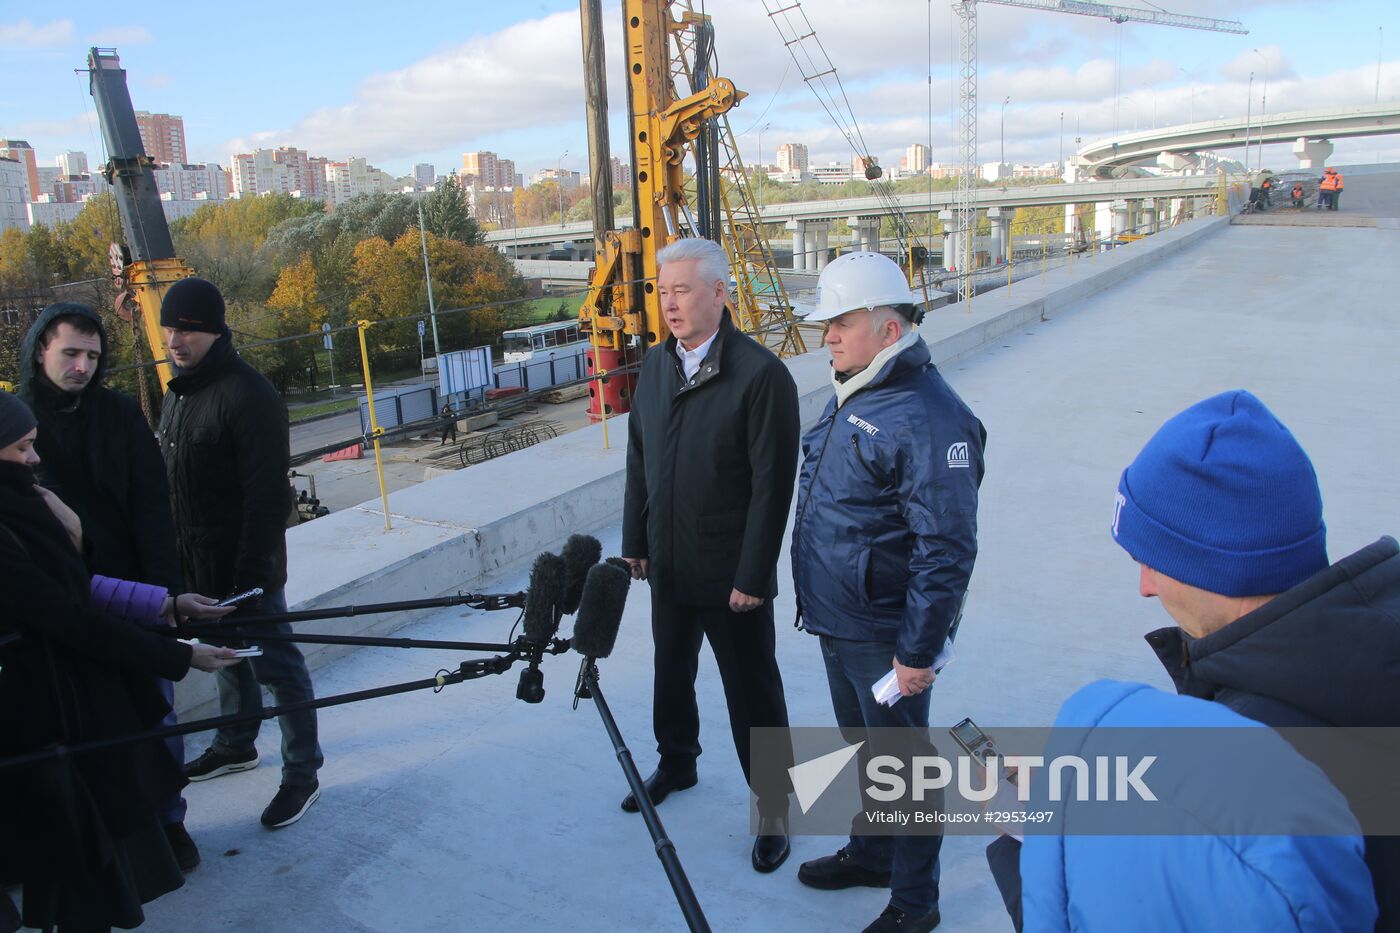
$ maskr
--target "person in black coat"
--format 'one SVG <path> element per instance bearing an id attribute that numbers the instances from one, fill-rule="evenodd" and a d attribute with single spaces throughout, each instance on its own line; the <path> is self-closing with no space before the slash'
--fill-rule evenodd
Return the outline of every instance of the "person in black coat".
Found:
<path id="1" fill-rule="evenodd" d="M 796 387 L 785 366 L 768 350 L 735 328 L 725 307 L 729 266 L 721 247 L 708 240 L 686 238 L 658 253 L 661 307 L 672 336 L 645 356 L 630 413 L 622 548 L 636 578 L 650 580 L 655 657 L 653 722 L 661 761 L 645 785 L 653 802 L 695 784 L 699 742 L 699 718 L 694 688 L 702 636 L 709 641 L 722 677 L 734 741 L 744 774 L 757 796 L 761 822 L 751 861 L 757 871 L 773 871 L 788 857 L 786 774 L 750 774 L 750 728 L 788 726 L 781 676 L 776 661 L 772 600 L 777 594 L 776 569 L 796 473 L 799 420 Z M 636 802 L 629 794 L 622 809 L 635 812 Z"/>
<path id="2" fill-rule="evenodd" d="M 160 317 L 175 375 L 163 401 L 160 434 L 176 520 L 180 555 L 187 581 L 197 592 L 226 597 L 261 587 L 262 599 L 242 603 L 241 612 L 272 614 L 287 612 L 284 588 L 287 580 L 285 528 L 294 500 L 288 477 L 290 456 L 287 409 L 271 383 L 239 356 L 232 346 L 222 295 L 212 283 L 192 277 L 174 283 L 163 298 Z M 219 673 L 217 680 L 222 712 L 250 714 L 262 711 L 261 685 L 269 688 L 279 706 L 300 703 L 314 698 L 310 675 L 300 650 L 291 641 L 265 640 L 262 655 L 237 668 Z M 322 764 L 315 709 L 279 715 L 283 764 L 282 785 L 260 819 L 267 828 L 282 828 L 298 820 L 319 797 L 318 771 Z M 258 721 L 221 728 L 207 751 L 184 767 L 189 780 L 200 781 L 257 767 Z M 265 627 L 269 633 L 290 634 L 290 624 L 280 623 Z"/>
<path id="3" fill-rule="evenodd" d="M 110 618 L 89 606 L 90 579 L 79 549 L 81 538 L 76 515 L 35 481 L 35 418 L 21 400 L 0 391 L 0 625 L 0 759 L 53 747 L 122 736 L 154 727 L 170 709 L 151 676 L 180 680 L 192 665 L 208 671 L 238 663 L 230 649 L 180 643 Z M 144 920 L 140 905 L 184 883 L 156 816 L 158 805 L 185 784 L 179 768 L 161 742 L 152 739 L 0 771 L 0 878 L 19 878 L 24 886 L 24 923 L 31 927 L 88 930 L 137 926 Z"/>
<path id="4" fill-rule="evenodd" d="M 87 305 L 63 301 L 45 308 L 26 334 L 19 353 L 20 397 L 30 404 L 40 425 L 35 448 L 41 459 L 35 470 L 40 482 L 77 513 L 83 528 L 88 569 L 94 574 L 161 585 L 174 594 L 182 589 L 165 470 L 153 432 L 136 400 L 102 385 L 110 345 L 100 315 Z M 199 851 L 185 828 L 186 802 L 176 793 L 162 808 L 162 823 L 183 870 L 190 871 L 199 864 Z M 179 736 L 166 740 L 173 757 L 183 765 L 185 744 Z M 165 680 L 158 681 L 167 701 L 173 705 L 173 685 Z M 173 711 L 165 725 L 176 724 Z"/>

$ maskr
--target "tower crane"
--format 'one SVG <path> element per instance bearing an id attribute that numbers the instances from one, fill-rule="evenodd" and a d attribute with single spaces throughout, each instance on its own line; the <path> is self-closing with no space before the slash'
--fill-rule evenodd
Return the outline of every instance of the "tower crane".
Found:
<path id="1" fill-rule="evenodd" d="M 959 298 L 965 300 L 971 295 L 972 285 L 971 271 L 972 237 L 976 229 L 977 115 L 977 7 L 979 2 L 1020 8 L 1104 18 L 1116 23 L 1132 22 L 1244 35 L 1248 33 L 1241 22 L 1081 0 L 954 0 L 954 8 L 960 22 L 960 60 L 959 153 L 962 164 L 956 192 L 954 216 L 962 255 L 954 261 L 963 273 L 959 280 Z"/>

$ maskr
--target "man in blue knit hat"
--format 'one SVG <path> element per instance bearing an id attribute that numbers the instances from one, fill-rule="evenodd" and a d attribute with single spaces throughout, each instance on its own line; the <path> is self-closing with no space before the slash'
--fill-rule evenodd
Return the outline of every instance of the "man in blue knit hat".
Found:
<path id="1" fill-rule="evenodd" d="M 1400 721 L 1400 567 L 1400 545 L 1389 535 L 1329 566 L 1320 490 L 1310 459 L 1290 432 L 1257 397 L 1239 389 L 1196 403 L 1165 423 L 1121 475 L 1112 524 L 1113 537 L 1140 565 L 1140 594 L 1158 598 L 1176 624 L 1146 636 L 1181 694 L 1216 701 L 1249 718 L 1271 726 L 1395 727 Z M 1376 930 L 1400 930 L 1400 837 L 1366 837 L 1366 856 L 1380 912 Z"/>

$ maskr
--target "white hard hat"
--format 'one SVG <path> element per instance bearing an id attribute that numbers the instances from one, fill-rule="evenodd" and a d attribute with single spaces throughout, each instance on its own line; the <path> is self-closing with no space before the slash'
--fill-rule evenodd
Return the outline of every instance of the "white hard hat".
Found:
<path id="1" fill-rule="evenodd" d="M 794 308 L 807 321 L 827 321 L 854 310 L 861 310 L 884 306 L 913 305 L 917 303 L 904 274 L 896 263 L 878 252 L 857 251 L 844 254 L 828 264 L 819 277 L 814 304 Z"/>

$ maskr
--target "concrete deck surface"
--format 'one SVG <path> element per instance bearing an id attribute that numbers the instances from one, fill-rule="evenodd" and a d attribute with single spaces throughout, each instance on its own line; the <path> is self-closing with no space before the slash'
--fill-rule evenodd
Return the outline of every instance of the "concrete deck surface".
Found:
<path id="1" fill-rule="evenodd" d="M 1228 388 L 1247 387 L 1265 399 L 1312 453 L 1322 484 L 1333 559 L 1400 528 L 1393 476 L 1400 453 L 1400 302 L 1400 230 L 1230 228 L 1053 321 L 1029 327 L 946 373 L 989 430 L 978 564 L 956 660 L 933 688 L 934 721 L 947 725 L 969 714 L 985 727 L 1049 724 L 1060 701 L 1084 683 L 1103 676 L 1169 685 L 1140 635 L 1168 621 L 1156 603 L 1138 598 L 1136 567 L 1107 535 L 1117 474 L 1164 419 L 1202 397 Z M 149 905 L 147 929 L 155 931 L 642 931 L 684 929 L 641 819 L 617 809 L 626 787 L 594 708 L 569 709 L 577 662 L 569 656 L 546 662 L 546 701 L 537 707 L 514 701 L 514 674 L 322 712 L 323 797 L 299 824 L 272 834 L 256 820 L 278 785 L 277 729 L 268 723 L 259 742 L 263 767 L 189 787 L 189 826 L 205 857 L 185 888 Z M 699 787 L 671 798 L 659 810 L 715 930 L 859 930 L 882 910 L 887 896 L 879 891 L 813 892 L 795 880 L 798 862 L 834 851 L 838 838 L 795 838 L 792 859 L 773 876 L 757 876 L 748 865 L 747 794 L 734 756 L 716 670 L 705 653 L 699 683 L 704 745 Z M 650 644 L 647 589 L 634 584 L 617 649 L 602 665 L 604 689 L 644 775 L 656 761 L 650 727 Z M 1011 929 L 982 857 L 983 839 L 954 837 L 944 846 L 941 928 L 951 932 Z M 793 724 L 828 725 L 832 716 L 816 640 L 794 629 L 789 569 L 784 559 L 777 608 L 779 651 Z M 460 659 L 451 653 L 366 648 L 317 672 L 317 692 L 327 694 L 426 677 Z M 440 611 L 397 634 L 427 638 L 504 639 L 508 616 Z M 618 528 L 601 533 L 606 554 L 619 550 Z M 524 587 L 520 576 L 498 581 L 500 591 Z"/>

